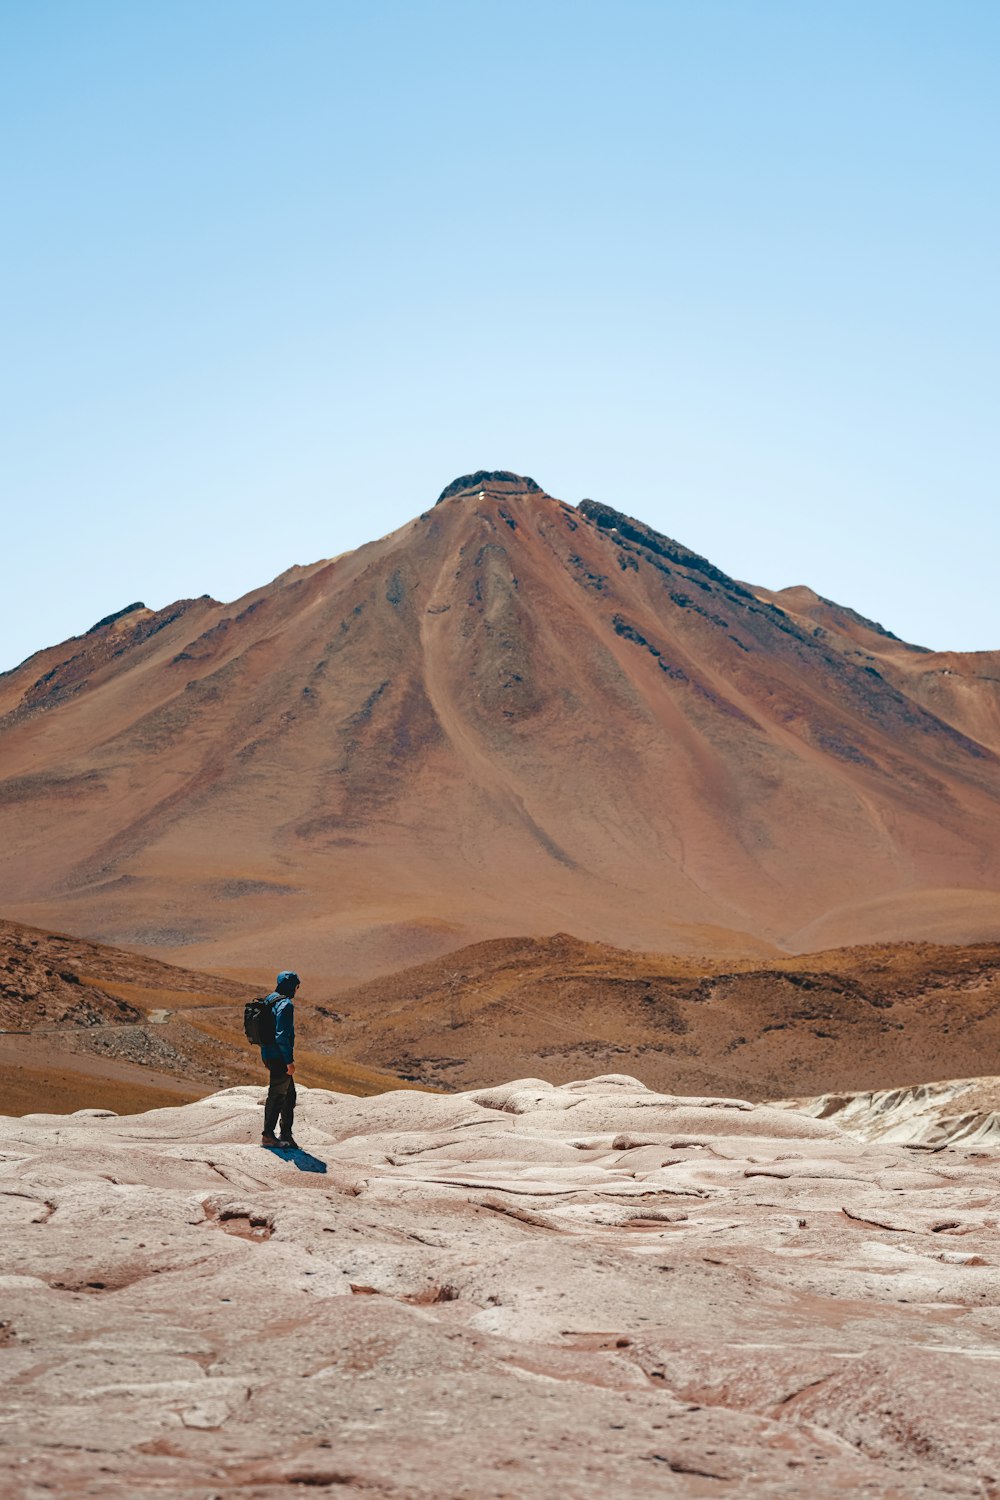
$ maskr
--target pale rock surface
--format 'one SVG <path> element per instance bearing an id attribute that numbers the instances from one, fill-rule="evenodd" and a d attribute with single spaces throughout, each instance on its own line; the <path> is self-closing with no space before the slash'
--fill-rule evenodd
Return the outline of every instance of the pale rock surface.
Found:
<path id="1" fill-rule="evenodd" d="M 917 1084 L 909 1087 L 850 1093 L 832 1093 L 814 1097 L 780 1101 L 780 1106 L 821 1119 L 834 1121 L 842 1129 L 865 1140 L 883 1140 L 935 1151 L 946 1146 L 986 1146 L 1000 1150 L 1000 1077 L 988 1076 Z"/>
<path id="2" fill-rule="evenodd" d="M 670 1098 L 614 1075 L 555 1088 L 535 1078 L 451 1097 L 405 1092 L 363 1099 L 304 1089 L 297 1131 L 305 1149 L 287 1159 L 259 1148 L 262 1090 L 233 1088 L 188 1106 L 121 1118 L 99 1110 L 0 1119 L 0 1339 L 2 1494 L 12 1500 L 129 1496 L 131 1500 L 286 1500 L 307 1490 L 398 1500 L 608 1500 L 608 1496 L 987 1497 L 1000 1494 L 997 1156 L 978 1148 L 926 1154 L 851 1139 L 829 1122 L 736 1100 Z"/>

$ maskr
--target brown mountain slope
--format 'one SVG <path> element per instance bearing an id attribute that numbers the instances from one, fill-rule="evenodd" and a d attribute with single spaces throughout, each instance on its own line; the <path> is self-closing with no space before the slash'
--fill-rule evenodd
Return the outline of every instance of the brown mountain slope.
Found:
<path id="1" fill-rule="evenodd" d="M 710 961 L 622 951 L 561 935 L 545 940 L 519 939 L 489 941 L 342 993 L 335 1001 L 340 1020 L 313 1017 L 313 1048 L 436 1086 L 462 1089 L 516 1076 L 539 1077 L 560 1085 L 584 1070 L 633 1075 L 650 1088 L 683 1094 L 717 1093 L 752 1099 L 908 1086 L 926 1081 L 977 1074 L 1000 1055 L 1000 945 L 948 946 L 909 944 L 840 949 L 761 965 L 746 960 L 721 968 Z"/>
<path id="2" fill-rule="evenodd" d="M 936 661 L 849 616 L 859 641 L 728 578 L 704 559 L 624 515 L 591 502 L 569 507 L 514 474 L 479 474 L 450 485 L 438 504 L 392 535 L 334 560 L 292 570 L 231 606 L 203 598 L 155 612 L 136 607 L 0 678 L 0 829 L 8 855 L 0 880 L 0 904 L 11 915 L 241 973 L 291 962 L 330 982 L 363 977 L 485 937 L 565 929 L 630 947 L 757 955 L 866 938 L 932 936 L 969 942 L 1000 928 L 1000 759 L 994 747 L 995 685 L 964 665 L 962 692 L 943 691 Z"/>
<path id="3" fill-rule="evenodd" d="M 801 586 L 774 592 L 756 588 L 756 595 L 779 606 L 797 623 L 818 633 L 818 637 L 859 665 L 875 668 L 896 688 L 933 713 L 996 752 L 1000 752 L 1000 651 L 960 652 L 936 652 L 902 642 L 878 624 Z"/>

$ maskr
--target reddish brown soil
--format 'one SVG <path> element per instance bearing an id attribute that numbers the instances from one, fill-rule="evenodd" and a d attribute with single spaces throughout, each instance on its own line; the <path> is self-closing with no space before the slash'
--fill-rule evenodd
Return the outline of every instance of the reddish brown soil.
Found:
<path id="1" fill-rule="evenodd" d="M 568 930 L 619 946 L 759 959 L 843 943 L 930 938 L 966 942 L 1000 937 L 1000 653 L 928 653 L 802 588 L 778 594 L 740 584 L 676 543 L 613 510 L 563 504 L 522 479 L 473 476 L 396 533 L 336 559 L 293 569 L 231 606 L 206 598 L 126 613 L 0 677 L 1 909 L 11 916 L 240 975 L 291 965 L 330 982 L 352 983 L 489 937 Z"/>
<path id="2" fill-rule="evenodd" d="M 160 1072 L 86 1054 L 65 1053 L 49 1039 L 42 1045 L 37 1038 L 0 1036 L 0 1085 L 3 1097 L 2 1114 L 14 1116 L 38 1113 L 69 1114 L 84 1108 L 110 1109 L 121 1115 L 140 1113 L 150 1109 L 192 1102 L 205 1094 L 182 1080 Z"/>

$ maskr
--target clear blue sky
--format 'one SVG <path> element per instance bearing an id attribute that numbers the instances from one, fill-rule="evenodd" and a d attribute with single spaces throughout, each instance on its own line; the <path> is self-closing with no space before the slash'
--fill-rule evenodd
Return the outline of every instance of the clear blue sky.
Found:
<path id="1" fill-rule="evenodd" d="M 643 518 L 742 578 L 772 587 L 804 582 L 923 644 L 958 649 L 1000 648 L 998 515 L 1000 7 L 994 0 L 605 0 L 163 0 L 1 0 L 0 47 L 3 534 L 7 566 L 0 598 L 0 669 L 137 598 L 155 606 L 204 591 L 229 600 L 292 565 L 336 553 L 391 530 L 425 507 L 454 475 L 479 467 L 514 467 L 572 502 L 589 495 Z"/>

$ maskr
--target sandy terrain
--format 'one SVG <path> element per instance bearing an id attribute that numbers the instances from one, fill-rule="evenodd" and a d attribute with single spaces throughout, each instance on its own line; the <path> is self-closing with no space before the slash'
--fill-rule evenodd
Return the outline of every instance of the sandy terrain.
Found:
<path id="1" fill-rule="evenodd" d="M 0 676 L 0 832 L 7 855 L 0 877 L 0 908 L 9 916 L 242 977 L 290 961 L 340 985 L 429 959 L 479 939 L 564 931 L 619 946 L 739 959 L 886 939 L 987 940 L 1000 935 L 1000 653 L 930 654 L 800 587 L 772 595 L 727 577 L 710 563 L 616 510 L 589 502 L 567 506 L 523 478 L 480 475 L 458 484 L 399 531 L 345 556 L 293 569 L 230 606 L 204 597 L 154 611 L 138 606 Z"/>
<path id="2" fill-rule="evenodd" d="M 100 1112 L 0 1120 L 0 1211 L 3 1215 L 0 1432 L 7 1497 L 285 1500 L 313 1489 L 394 1500 L 606 1500 L 610 1496 L 938 1497 L 985 1500 L 1000 1484 L 997 1231 L 1000 1209 L 996 1156 L 977 1149 L 924 1154 L 851 1140 L 828 1122 L 732 1100 L 658 1097 L 623 1076 L 553 1087 L 531 1080 L 455 1097 L 408 1093 L 361 1099 L 310 1089 L 301 1107 L 301 1151 L 287 1159 L 259 1149 L 260 1090 L 234 1088 L 192 1105 L 121 1119 Z"/>

